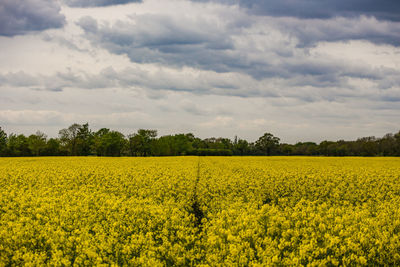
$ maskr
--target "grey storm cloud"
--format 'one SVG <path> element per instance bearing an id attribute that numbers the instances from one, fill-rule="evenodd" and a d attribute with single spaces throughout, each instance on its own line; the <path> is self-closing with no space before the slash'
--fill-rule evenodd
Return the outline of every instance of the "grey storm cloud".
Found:
<path id="1" fill-rule="evenodd" d="M 161 71 L 154 73 L 149 73 L 141 69 L 127 68 L 117 71 L 111 67 L 108 67 L 95 74 L 90 74 L 82 71 L 76 72 L 59 72 L 53 75 L 33 75 L 20 71 L 20 72 L 0 74 L 0 86 L 5 85 L 9 85 L 17 87 L 29 87 L 35 89 L 54 91 L 61 91 L 67 88 L 72 88 L 93 89 L 119 87 L 118 88 L 142 87 L 154 90 L 164 90 L 188 92 L 199 94 L 212 94 L 212 93 L 224 95 L 223 90 L 228 91 L 231 89 L 240 89 L 235 85 L 235 81 L 228 81 L 225 76 L 204 77 L 196 75 L 184 74 L 177 72 L 173 74 Z"/>
<path id="2" fill-rule="evenodd" d="M 125 4 L 132 3 L 140 3 L 143 1 L 141 0 L 84 0 L 86 1 L 78 0 L 64 0 L 64 3 L 72 7 L 103 7 L 108 6 Z"/>
<path id="3" fill-rule="evenodd" d="M 347 78 L 364 78 L 374 80 L 384 80 L 387 70 L 378 70 L 361 66 L 356 66 L 340 61 L 335 61 L 313 58 L 308 55 L 308 48 L 313 46 L 320 42 L 359 40 L 366 40 L 376 43 L 386 43 L 399 45 L 400 23 L 386 21 L 382 22 L 370 17 L 348 18 L 336 18 L 318 21 L 307 19 L 264 17 L 254 21 L 244 27 L 235 21 L 222 22 L 218 27 L 206 20 L 183 17 L 176 18 L 153 14 L 133 16 L 131 21 L 119 21 L 113 24 L 99 22 L 91 17 L 84 17 L 77 23 L 85 32 L 85 38 L 89 39 L 94 45 L 102 47 L 113 53 L 127 55 L 132 62 L 141 63 L 155 63 L 178 67 L 186 66 L 223 73 L 237 72 L 249 75 L 254 78 L 260 80 L 273 77 L 287 79 L 293 83 L 305 85 L 326 87 L 333 86 L 343 86 Z M 269 35 L 274 31 L 281 35 L 282 41 Z"/>
<path id="4" fill-rule="evenodd" d="M 330 42 L 356 40 L 366 40 L 378 44 L 388 44 L 396 46 L 400 46 L 400 22 L 381 21 L 371 17 L 362 16 L 355 18 L 349 18 L 339 17 L 331 19 L 311 19 L 283 18 L 269 19 L 268 21 L 283 32 L 288 33 L 298 39 L 298 46 L 311 46 L 322 41 Z"/>
<path id="5" fill-rule="evenodd" d="M 52 28 L 61 28 L 65 23 L 65 19 L 64 15 L 60 13 L 61 9 L 57 1 L 49 0 L 0 0 L 0 35 L 7 36 L 12 36 L 24 34 L 34 31 L 40 31 Z"/>
<path id="6" fill-rule="evenodd" d="M 78 23 L 86 33 L 87 37 L 95 44 L 103 47 L 116 54 L 126 54 L 133 62 L 144 63 L 149 63 L 158 62 L 180 67 L 185 66 L 191 66 L 206 69 L 210 68 L 219 72 L 225 72 L 236 66 L 241 68 L 243 64 L 233 58 L 229 55 L 229 51 L 233 51 L 233 41 L 229 35 L 229 30 L 224 27 L 217 27 L 211 22 L 205 20 L 185 18 L 183 22 L 181 19 L 162 15 L 154 15 L 153 14 L 134 16 L 135 21 L 119 21 L 112 25 L 101 25 L 94 19 L 90 17 L 84 17 Z"/>
<path id="7" fill-rule="evenodd" d="M 378 19 L 397 21 L 400 21 L 400 4 L 398 0 L 383 0 L 379 1 L 373 0 L 295 0 L 283 0 L 279 1 L 269 0 L 191 0 L 197 2 L 217 2 L 227 4 L 237 4 L 248 9 L 253 14 L 259 15 L 278 16 L 305 18 L 318 18 L 323 19 L 337 17 L 357 17 L 363 15 L 376 17 Z"/>
<path id="8" fill-rule="evenodd" d="M 180 72 L 162 71 L 151 72 L 138 68 L 127 68 L 119 70 L 109 67 L 97 73 L 89 73 L 82 71 L 77 71 L 60 72 L 53 75 L 33 75 L 23 72 L 0 74 L 0 86 L 28 87 L 37 90 L 44 90 L 56 92 L 71 88 L 89 89 L 110 88 L 144 88 L 153 92 L 160 91 L 188 92 L 197 95 L 208 95 L 231 96 L 246 98 L 251 97 L 274 98 L 286 98 L 295 99 L 302 102 L 335 101 L 344 101 L 348 99 L 357 98 L 388 102 L 398 102 L 400 98 L 399 82 L 400 72 L 384 68 L 376 69 L 355 67 L 347 69 L 349 76 L 343 76 L 333 67 L 327 69 L 320 75 L 295 75 L 288 79 L 277 79 L 273 78 L 260 81 L 253 79 L 249 76 L 240 74 L 206 72 L 201 75 L 189 72 L 184 73 Z M 351 72 L 359 73 L 363 72 L 371 74 L 371 79 L 375 79 L 376 88 L 361 88 L 347 83 L 352 74 Z M 327 74 L 329 69 L 333 74 Z M 192 113 L 197 112 L 193 108 Z"/>

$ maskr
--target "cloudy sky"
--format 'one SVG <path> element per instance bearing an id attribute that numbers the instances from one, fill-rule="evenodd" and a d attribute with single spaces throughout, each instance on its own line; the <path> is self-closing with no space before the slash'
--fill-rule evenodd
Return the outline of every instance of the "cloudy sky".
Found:
<path id="1" fill-rule="evenodd" d="M 158 129 L 160 135 L 184 132 L 191 132 L 200 137 L 220 136 L 232 138 L 236 135 L 253 141 L 265 132 L 271 132 L 285 142 L 333 140 L 343 139 L 348 140 L 371 135 L 379 136 L 400 130 L 400 3 L 396 0 L 306 0 L 302 1 L 240 0 L 142 0 L 0 0 L 0 127 L 9 132 L 29 134 L 41 130 L 51 136 L 57 136 L 58 130 L 71 124 L 88 122 L 94 131 L 104 126 L 129 134 L 140 128 Z"/>

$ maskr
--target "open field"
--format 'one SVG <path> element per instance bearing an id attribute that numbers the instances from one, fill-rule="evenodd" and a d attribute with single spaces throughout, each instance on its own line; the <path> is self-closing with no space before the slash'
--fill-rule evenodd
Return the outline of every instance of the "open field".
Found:
<path id="1" fill-rule="evenodd" d="M 87 265 L 185 265 L 308 265 L 400 265 L 400 158 L 336 158 L 314 157 L 184 157 L 138 158 L 55 157 L 51 158 L 0 158 L 0 266 L 12 264 Z"/>

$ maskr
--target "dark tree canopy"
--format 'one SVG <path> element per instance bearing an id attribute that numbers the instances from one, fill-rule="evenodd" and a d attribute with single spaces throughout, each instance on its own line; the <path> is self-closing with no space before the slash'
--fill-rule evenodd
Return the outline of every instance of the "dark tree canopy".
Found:
<path id="1" fill-rule="evenodd" d="M 94 149 L 98 156 L 120 156 L 123 154 L 123 150 L 125 146 L 126 141 L 123 134 L 117 131 L 111 131 L 105 128 L 103 128 L 94 134 Z"/>
<path id="2" fill-rule="evenodd" d="M 46 142 L 47 136 L 43 133 L 39 131 L 37 131 L 36 134 L 33 134 L 28 137 L 28 146 L 31 151 L 33 155 L 38 156 L 41 154 L 43 153 L 41 153 L 46 147 Z"/>
<path id="3" fill-rule="evenodd" d="M 0 128 L 0 156 L 6 154 L 7 142 L 7 134 L 3 131 L 1 127 Z"/>
<path id="4" fill-rule="evenodd" d="M 266 133 L 258 139 L 255 144 L 257 148 L 262 152 L 260 153 L 264 153 L 268 156 L 269 156 L 278 148 L 280 139 L 279 138 L 274 136 L 270 133 Z"/>
<path id="5" fill-rule="evenodd" d="M 255 155 L 295 155 L 316 156 L 320 155 L 327 156 L 400 156 L 400 131 L 394 134 L 389 133 L 380 138 L 372 136 L 359 138 L 354 141 L 323 141 L 318 144 L 313 142 L 299 142 L 295 144 L 280 143 L 280 139 L 272 134 L 267 132 L 253 143 L 235 136 L 233 140 L 221 137 L 213 137 L 202 139 L 191 133 L 182 133 L 171 135 L 165 135 L 157 138 L 157 130 L 145 129 L 140 129 L 136 132 L 125 136 L 120 132 L 106 128 L 102 128 L 94 132 L 90 128 L 88 123 L 82 124 L 74 123 L 67 128 L 59 130 L 59 138 L 49 138 L 42 132 L 38 131 L 34 134 L 28 136 L 12 133 L 8 135 L 0 126 L 0 156 L 88 156 L 92 155 L 103 156 L 179 156 L 188 155 L 211 156 L 225 156 L 236 155 L 240 156 Z"/>
<path id="6" fill-rule="evenodd" d="M 60 130 L 59 133 L 59 138 L 62 144 L 66 147 L 68 152 L 69 152 L 69 155 L 73 155 L 76 156 L 77 154 L 77 138 L 79 129 L 83 126 L 80 125 L 75 123 L 65 129 Z"/>

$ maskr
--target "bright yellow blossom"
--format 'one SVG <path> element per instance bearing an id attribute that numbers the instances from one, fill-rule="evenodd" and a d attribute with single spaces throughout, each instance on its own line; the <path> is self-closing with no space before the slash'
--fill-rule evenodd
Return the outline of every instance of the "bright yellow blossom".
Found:
<path id="1" fill-rule="evenodd" d="M 258 157 L 184 157 L 138 158 L 50 157 L 46 158 L 0 158 L 0 265 L 42 265 L 61 266 L 66 265 L 143 266 L 260 266 L 283 265 L 293 266 L 348 265 L 400 265 L 400 158 Z"/>

